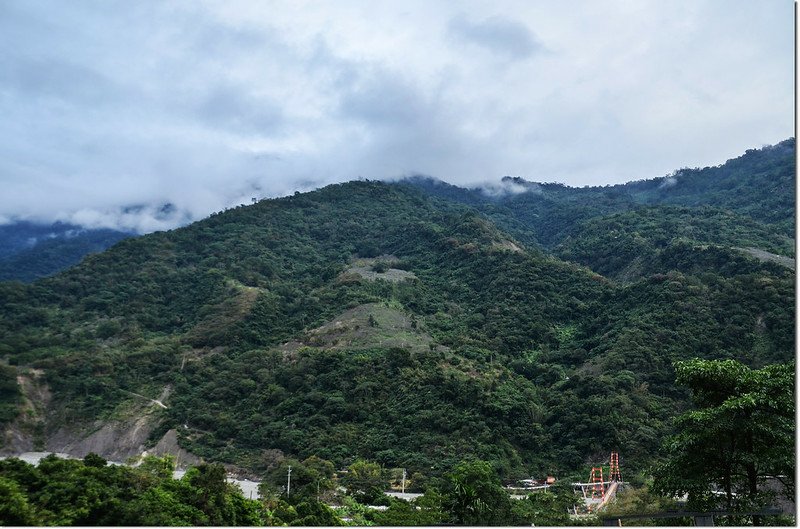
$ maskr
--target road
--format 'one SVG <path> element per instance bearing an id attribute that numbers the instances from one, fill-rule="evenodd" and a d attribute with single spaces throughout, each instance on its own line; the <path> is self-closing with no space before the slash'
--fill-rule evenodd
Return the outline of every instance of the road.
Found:
<path id="1" fill-rule="evenodd" d="M 164 409 L 168 409 L 168 407 L 159 400 L 155 399 L 152 399 L 143 395 L 133 392 L 125 390 L 120 389 L 120 391 L 136 396 L 149 401 L 159 406 Z"/>

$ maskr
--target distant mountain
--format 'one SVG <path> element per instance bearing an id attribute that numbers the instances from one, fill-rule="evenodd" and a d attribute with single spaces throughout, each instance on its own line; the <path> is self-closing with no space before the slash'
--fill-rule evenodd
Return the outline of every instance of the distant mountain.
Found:
<path id="1" fill-rule="evenodd" d="M 610 186 L 573 188 L 561 184 L 529 182 L 520 178 L 505 177 L 499 187 L 466 190 L 428 178 L 418 177 L 408 179 L 404 182 L 437 197 L 476 207 L 499 225 L 524 242 L 551 250 L 567 237 L 574 234 L 581 224 L 591 219 L 632 210 L 648 205 L 710 206 L 738 214 L 771 226 L 773 231 L 794 239 L 795 230 L 795 139 L 791 138 L 776 145 L 752 150 L 719 166 L 700 169 L 682 169 L 669 176 Z"/>
<path id="2" fill-rule="evenodd" d="M 758 258 L 766 254 L 791 258 L 783 213 L 755 218 L 758 207 L 713 204 L 709 207 L 644 205 L 660 184 L 574 189 L 559 185 L 510 182 L 493 196 L 419 179 L 408 183 L 353 182 L 228 210 L 180 229 L 127 239 L 63 272 L 30 284 L 0 283 L 0 354 L 8 364 L 0 373 L 0 418 L 6 427 L 5 451 L 38 448 L 82 454 L 91 449 L 124 458 L 142 449 L 162 449 L 175 441 L 193 456 L 229 463 L 259 474 L 285 456 L 320 456 L 342 466 L 359 457 L 435 477 L 469 455 L 489 460 L 507 477 L 571 472 L 617 448 L 625 454 L 627 469 L 644 469 L 655 462 L 672 417 L 688 405 L 686 393 L 674 384 L 673 361 L 690 358 L 737 358 L 753 367 L 794 358 L 794 269 Z M 771 171 L 757 164 L 756 182 Z M 708 197 L 726 195 L 705 186 Z"/>
<path id="3" fill-rule="evenodd" d="M 527 245 L 540 247 L 552 251 L 567 237 L 575 238 L 587 220 L 651 205 L 711 206 L 742 215 L 772 226 L 785 236 L 794 238 L 794 211 L 795 139 L 791 138 L 776 145 L 752 150 L 719 166 L 700 169 L 682 169 L 669 176 L 611 186 L 574 188 L 559 184 L 530 182 L 518 177 L 505 177 L 495 186 L 466 189 L 428 177 L 418 176 L 405 179 L 401 184 L 413 186 L 429 195 L 478 209 L 499 226 Z M 40 224 L 28 222 L 16 222 L 0 227 L 0 281 L 15 280 L 26 282 L 51 275 L 76 264 L 87 254 L 102 251 L 121 240 L 135 234 L 109 229 L 89 229 L 66 223 Z M 167 203 L 155 208 L 155 218 L 163 220 L 181 215 L 173 204 Z M 136 213 L 149 207 L 135 204 L 125 209 L 123 213 Z"/>
<path id="4" fill-rule="evenodd" d="M 553 251 L 561 259 L 582 264 L 608 277 L 620 280 L 636 280 L 648 275 L 678 270 L 687 273 L 697 273 L 706 268 L 725 276 L 732 267 L 737 274 L 748 266 L 754 270 L 764 266 L 780 266 L 775 261 L 793 269 L 794 241 L 769 226 L 745 216 L 706 206 L 698 208 L 667 206 L 650 206 L 582 221 Z M 775 258 L 763 264 L 752 258 L 753 253 L 748 249 L 756 249 Z"/>
<path id="5" fill-rule="evenodd" d="M 78 263 L 85 255 L 102 251 L 133 234 L 109 229 L 86 229 L 79 226 L 66 223 L 40 224 L 24 221 L 0 225 L 0 281 L 16 280 L 26 282 L 51 275 Z"/>
<path id="6" fill-rule="evenodd" d="M 792 138 L 772 146 L 749 150 L 743 155 L 719 166 L 700 169 L 682 169 L 669 176 L 615 186 L 630 192 L 639 203 L 693 206 L 709 205 L 731 211 L 774 226 L 785 235 L 794 237 L 795 227 L 795 214 L 796 140 Z"/>

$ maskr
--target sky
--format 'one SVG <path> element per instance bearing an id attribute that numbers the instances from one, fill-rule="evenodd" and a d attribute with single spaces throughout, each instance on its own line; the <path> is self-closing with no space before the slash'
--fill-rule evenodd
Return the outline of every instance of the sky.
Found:
<path id="1" fill-rule="evenodd" d="M 678 168 L 717 165 L 744 152 L 794 135 L 794 7 L 790 0 L 469 0 L 454 2 L 422 0 L 224 1 L 2 0 L 0 14 L 0 224 L 22 219 L 149 232 L 175 227 L 231 206 L 359 178 L 389 180 L 422 173 L 465 187 L 494 182 L 507 175 L 576 186 L 609 184 L 667 175 Z"/>

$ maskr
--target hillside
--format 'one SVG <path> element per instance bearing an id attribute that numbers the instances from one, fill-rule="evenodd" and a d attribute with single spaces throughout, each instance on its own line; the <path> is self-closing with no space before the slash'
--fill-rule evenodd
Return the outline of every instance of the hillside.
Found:
<path id="1" fill-rule="evenodd" d="M 694 208 L 666 206 L 652 206 L 596 218 L 580 223 L 572 235 L 565 238 L 553 251 L 562 259 L 580 263 L 605 276 L 620 280 L 635 280 L 649 275 L 677 270 L 687 273 L 710 271 L 727 276 L 747 271 L 756 272 L 760 267 L 780 266 L 771 263 L 761 264 L 750 256 L 747 249 L 756 248 L 768 255 L 789 257 L 794 255 L 793 240 L 748 217 L 711 207 Z M 793 259 L 785 259 L 783 263 L 794 270 Z"/>
<path id="2" fill-rule="evenodd" d="M 671 362 L 687 358 L 739 358 L 754 366 L 792 360 L 794 331 L 794 272 L 783 267 L 765 265 L 741 252 L 749 265 L 719 272 L 705 264 L 644 268 L 625 285 L 548 255 L 507 234 L 474 209 L 434 198 L 406 185 L 352 182 L 223 212 L 178 230 L 128 239 L 58 275 L 27 285 L 0 282 L 0 353 L 9 365 L 5 378 L 37 376 L 53 396 L 39 416 L 2 414 L 8 429 L 6 451 L 28 445 L 57 450 L 103 433 L 104 443 L 136 423 L 137 442 L 152 447 L 171 431 L 182 447 L 195 455 L 262 473 L 283 456 L 320 456 L 341 465 L 361 457 L 435 476 L 470 454 L 493 462 L 505 477 L 574 470 L 615 448 L 623 450 L 632 469 L 651 465 L 672 417 L 686 405 L 686 395 L 675 387 Z M 776 252 L 786 248 L 785 240 L 753 222 L 733 231 L 719 230 L 721 212 L 709 210 L 697 229 L 732 247 L 754 245 Z M 619 224 L 655 224 L 644 232 L 645 260 L 652 258 L 661 233 L 655 210 Z M 597 257 L 598 236 L 587 231 L 587 239 L 560 250 Z M 11 410 L 22 397 L 11 386 L 1 395 Z M 687 212 L 676 207 L 670 221 L 682 223 Z M 694 264 L 702 252 L 689 251 L 683 258 Z M 10 433 L 38 431 L 19 442 Z M 607 271 L 612 277 L 620 267 L 611 263 Z"/>
<path id="3" fill-rule="evenodd" d="M 716 167 L 679 170 L 668 176 L 611 186 L 573 188 L 562 184 L 529 182 L 521 178 L 504 177 L 499 193 L 497 189 L 463 189 L 430 178 L 418 177 L 405 180 L 405 184 L 422 189 L 427 193 L 447 200 L 476 207 L 500 226 L 523 242 L 551 250 L 569 236 L 576 236 L 588 220 L 647 206 L 665 205 L 697 207 L 711 206 L 763 224 L 774 233 L 794 238 L 795 184 L 795 139 L 791 138 L 773 146 L 749 150 L 743 155 Z"/>
<path id="4" fill-rule="evenodd" d="M 500 183 L 486 188 L 466 189 L 431 178 L 418 176 L 407 178 L 401 182 L 421 190 L 427 195 L 444 199 L 449 204 L 462 204 L 478 209 L 502 229 L 529 246 L 552 250 L 566 238 L 579 236 L 588 220 L 631 210 L 647 205 L 711 206 L 765 224 L 764 229 L 794 238 L 794 206 L 795 142 L 793 138 L 773 146 L 749 150 L 744 155 L 719 166 L 700 169 L 681 169 L 668 176 L 613 186 L 573 188 L 561 184 L 529 182 L 520 178 L 504 177 Z M 60 222 L 48 225 L 25 222 L 16 222 L 0 227 L 0 280 L 15 280 L 27 282 L 56 273 L 78 263 L 85 255 L 101 251 L 132 234 L 108 229 L 88 229 Z M 167 212 L 171 204 L 161 207 Z"/>
<path id="5" fill-rule="evenodd" d="M 667 177 L 630 183 L 618 186 L 633 195 L 638 202 L 646 204 L 664 204 L 690 206 L 709 205 L 729 210 L 773 226 L 782 234 L 793 237 L 795 231 L 794 216 L 795 206 L 796 140 L 791 138 L 772 146 L 747 150 L 745 154 L 718 166 L 699 169 L 682 169 Z"/>
<path id="6" fill-rule="evenodd" d="M 13 280 L 27 282 L 56 273 L 78 263 L 85 255 L 102 251 L 132 234 L 110 229 L 86 229 L 76 225 L 58 222 L 51 224 L 37 224 L 29 222 L 16 222 L 0 226 L 0 281 L 9 281 Z"/>
<path id="7" fill-rule="evenodd" d="M 550 291 L 553 301 L 519 315 L 516 341 L 503 344 L 506 349 L 544 340 L 554 342 L 550 321 L 570 322 L 582 308 L 580 284 L 588 293 L 599 288 L 593 277 L 564 264 L 505 249 L 514 245 L 492 227 L 469 212 L 442 216 L 433 204 L 416 194 L 385 185 L 354 183 L 227 212 L 180 230 L 124 241 L 108 252 L 88 258 L 80 266 L 29 287 L 7 285 L 4 290 L 4 351 L 13 362 L 44 369 L 61 408 L 62 423 L 111 414 L 130 397 L 124 390 L 156 397 L 167 384 L 173 386 L 168 422 L 214 432 L 208 439 L 194 439 L 196 452 L 220 456 L 218 443 L 236 439 L 242 450 L 277 449 L 297 453 L 303 448 L 274 434 L 254 440 L 244 438 L 257 432 L 251 424 L 237 424 L 231 414 L 241 407 L 246 419 L 272 401 L 269 390 L 253 403 L 242 401 L 240 392 L 258 387 L 269 389 L 275 366 L 269 369 L 274 347 L 365 303 L 388 303 L 420 318 L 441 348 L 430 348 L 420 359 L 425 377 L 473 370 L 467 358 L 461 368 L 448 367 L 457 357 L 445 349 L 476 347 L 513 323 L 489 309 L 503 292 L 485 289 L 484 272 L 494 269 L 499 282 L 520 282 L 507 269 L 526 266 L 528 275 L 545 266 L 547 283 L 534 276 L 521 295 L 532 299 Z M 399 255 L 420 280 L 396 284 L 347 277 L 353 256 L 372 257 L 384 254 Z M 475 379 L 459 374 L 481 391 L 495 378 L 513 384 L 526 383 L 511 372 L 480 367 L 489 371 Z M 329 358 L 336 383 L 352 384 L 346 373 L 353 354 Z M 367 361 L 380 376 L 388 376 L 386 359 L 393 349 L 372 348 Z M 477 403 L 454 404 L 439 395 L 442 406 L 453 406 L 480 423 L 488 419 Z M 438 421 L 431 423 L 431 451 L 451 429 Z M 340 419 L 352 429 L 364 420 L 344 414 Z M 267 374 L 255 375 L 253 354 L 263 363 Z M 526 446 L 519 442 L 500 458 L 507 459 Z M 244 368 L 250 374 L 238 386 L 236 370 Z M 356 447 L 338 447 L 355 457 Z M 486 449 L 490 430 L 486 428 L 482 448 Z M 411 388 L 415 378 L 411 372 L 405 384 Z M 306 429 L 310 419 L 299 412 Z M 282 414 L 271 420 L 283 425 Z M 281 378 L 281 384 L 291 384 L 292 378 Z M 449 391 L 427 381 L 437 391 Z"/>

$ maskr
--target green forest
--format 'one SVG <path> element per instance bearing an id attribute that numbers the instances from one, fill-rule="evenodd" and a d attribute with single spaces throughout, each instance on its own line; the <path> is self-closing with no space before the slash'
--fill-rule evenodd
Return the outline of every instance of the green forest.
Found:
<path id="1" fill-rule="evenodd" d="M 295 479 L 289 496 L 273 484 L 272 475 L 283 480 L 287 466 L 278 467 L 261 485 L 261 500 L 246 499 L 239 489 L 225 480 L 225 468 L 217 464 L 205 464 L 190 468 L 179 480 L 172 477 L 173 459 L 149 456 L 137 467 L 110 465 L 101 457 L 91 453 L 82 460 L 67 460 L 49 456 L 34 466 L 16 459 L 0 461 L 0 490 L 4 500 L 0 507 L 0 521 L 5 525 L 235 526 L 288 525 L 292 526 L 401 525 L 407 526 L 452 524 L 465 525 L 563 525 L 570 522 L 567 512 L 574 500 L 571 488 L 560 487 L 520 500 L 511 500 L 490 464 L 480 461 L 465 462 L 452 469 L 436 484 L 411 502 L 387 497 L 382 492 L 386 476 L 378 464 L 360 460 L 352 464 L 342 479 L 334 475 L 332 462 L 312 457 L 302 462 L 292 461 Z M 383 510 L 370 509 L 358 501 L 382 504 Z M 334 508 L 326 504 L 335 498 L 342 504 Z"/>
<path id="2" fill-rule="evenodd" d="M 698 477 L 690 491 L 668 481 L 670 465 L 687 465 L 687 435 L 703 431 L 693 414 L 735 401 L 724 421 L 735 421 L 745 405 L 765 395 L 748 417 L 761 417 L 784 437 L 763 443 L 784 447 L 794 432 L 795 269 L 794 264 L 794 139 L 746 154 L 719 167 L 678 171 L 666 179 L 599 188 L 570 188 L 556 184 L 529 184 L 529 191 L 500 198 L 420 178 L 397 183 L 355 181 L 220 212 L 183 228 L 128 238 L 58 274 L 29 283 L 0 281 L 0 423 L 7 432 L 22 431 L 42 450 L 58 432 L 81 433 L 99 422 L 129 419 L 141 398 L 165 400 L 149 411 L 151 447 L 173 429 L 182 448 L 208 462 L 172 481 L 170 460 L 151 459 L 143 468 L 113 467 L 95 455 L 78 462 L 49 459 L 34 468 L 12 459 L 0 463 L 0 488 L 8 498 L 5 523 L 56 525 L 80 524 L 177 525 L 335 524 L 341 519 L 307 490 L 290 503 L 277 492 L 253 503 L 225 484 L 223 466 L 260 479 L 281 473 L 288 460 L 330 486 L 334 469 L 405 468 L 426 494 L 416 510 L 393 499 L 388 510 L 355 520 L 379 524 L 567 524 L 564 490 L 509 504 L 500 484 L 536 475 L 582 480 L 613 451 L 621 452 L 629 478 L 658 492 L 651 477 L 663 474 L 661 497 L 688 493 L 698 506 L 709 507 L 709 477 Z M 752 375 L 752 396 L 744 386 L 709 396 L 699 380 L 717 365 L 734 380 Z M 794 476 L 794 460 L 774 456 L 753 470 L 757 484 L 771 471 Z M 40 415 L 26 381 L 35 375 L 52 396 Z M 354 508 L 380 496 L 344 480 Z M 782 381 L 785 389 L 763 386 L 763 372 Z M 731 477 L 729 502 L 739 486 Z M 767 502 L 749 487 L 754 502 Z M 90 495 L 80 483 L 95 483 Z"/>
<path id="3" fill-rule="evenodd" d="M 57 222 L 51 225 L 39 225 L 29 222 L 15 222 L 5 225 L 0 225 L 0 281 L 17 281 L 30 282 L 42 277 L 54 274 L 78 263 L 88 254 L 102 251 L 132 234 L 112 229 L 84 229 L 78 226 Z"/>

